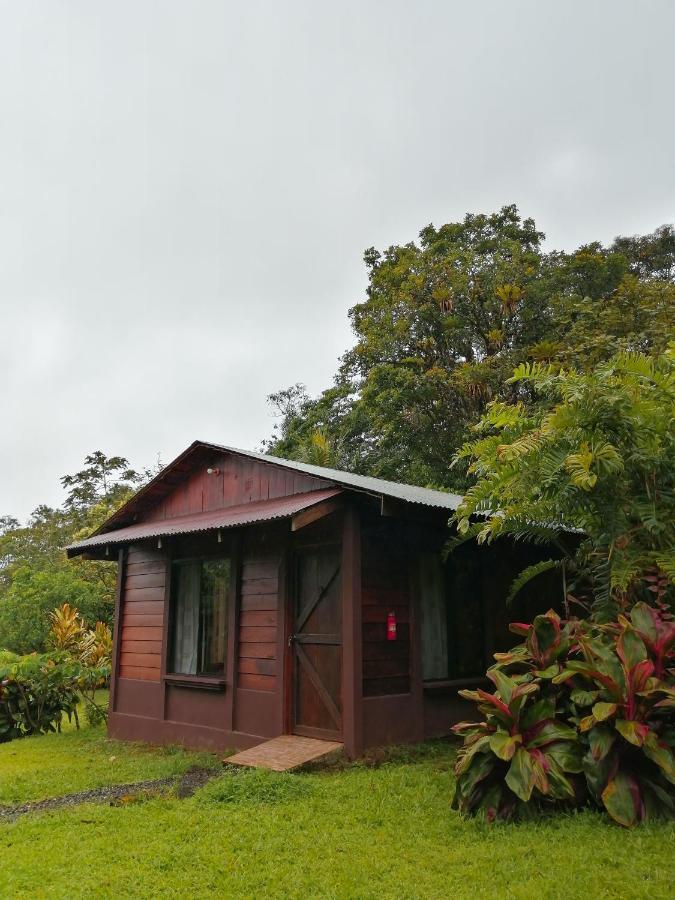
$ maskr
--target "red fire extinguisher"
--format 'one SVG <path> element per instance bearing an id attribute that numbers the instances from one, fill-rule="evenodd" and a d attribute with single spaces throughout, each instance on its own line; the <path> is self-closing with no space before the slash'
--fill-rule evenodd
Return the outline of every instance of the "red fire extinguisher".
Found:
<path id="1" fill-rule="evenodd" d="M 387 640 L 392 641 L 396 640 L 397 634 L 397 630 L 396 615 L 394 611 L 390 611 L 387 617 Z"/>

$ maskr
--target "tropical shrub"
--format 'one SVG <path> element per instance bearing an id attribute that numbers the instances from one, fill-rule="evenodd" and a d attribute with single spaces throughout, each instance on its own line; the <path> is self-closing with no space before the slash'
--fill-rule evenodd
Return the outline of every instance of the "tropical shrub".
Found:
<path id="1" fill-rule="evenodd" d="M 112 647 L 112 633 L 110 627 L 102 622 L 97 622 L 93 629 L 88 629 L 78 610 L 66 603 L 50 613 L 51 629 L 47 639 L 48 644 L 58 650 L 64 651 L 80 663 L 80 672 L 78 684 L 85 706 L 87 717 L 91 724 L 96 724 L 107 719 L 107 707 L 97 702 L 97 691 L 108 685 L 111 673 Z"/>
<path id="2" fill-rule="evenodd" d="M 46 654 L 32 654 L 21 657 L 6 653 L 0 658 L 0 743 L 19 737 L 60 730 L 64 714 L 70 719 L 76 712 L 79 695 L 78 683 L 81 673 L 80 664 L 65 653 L 54 652 Z"/>
<path id="3" fill-rule="evenodd" d="M 525 637 L 525 642 L 506 653 L 495 654 L 496 663 L 487 673 L 496 690 L 459 691 L 462 696 L 477 703 L 485 721 L 459 724 L 453 730 L 464 737 L 454 770 L 457 778 L 453 807 L 464 813 L 483 812 L 489 820 L 517 816 L 530 801 L 542 805 L 602 806 L 615 821 L 627 827 L 645 819 L 675 816 L 675 623 L 669 613 L 638 602 L 629 615 L 604 625 L 573 619 L 563 622 L 553 610 L 536 618 L 531 625 L 515 623 L 511 630 Z"/>

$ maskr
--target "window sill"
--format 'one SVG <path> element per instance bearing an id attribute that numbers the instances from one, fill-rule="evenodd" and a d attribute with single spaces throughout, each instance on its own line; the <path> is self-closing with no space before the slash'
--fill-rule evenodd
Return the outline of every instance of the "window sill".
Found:
<path id="1" fill-rule="evenodd" d="M 226 681 L 225 677 L 215 676 L 205 676 L 172 674 L 166 674 L 164 678 L 165 683 L 178 686 L 205 690 L 218 691 L 224 691 L 226 688 Z"/>
<path id="2" fill-rule="evenodd" d="M 467 688 L 484 685 L 488 682 L 484 675 L 478 677 L 431 681 L 423 682 L 423 688 L 425 693 L 440 694 L 456 693 L 457 689 Z"/>

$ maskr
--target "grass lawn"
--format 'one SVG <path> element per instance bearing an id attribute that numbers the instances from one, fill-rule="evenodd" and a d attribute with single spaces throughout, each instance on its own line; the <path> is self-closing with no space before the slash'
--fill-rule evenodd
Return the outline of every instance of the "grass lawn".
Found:
<path id="1" fill-rule="evenodd" d="M 378 768 L 356 765 L 321 773 L 288 776 L 254 772 L 226 772 L 186 800 L 167 795 L 116 806 L 85 804 L 56 812 L 33 814 L 0 825 L 0 897 L 321 897 L 358 898 L 515 897 L 532 898 L 621 897 L 672 898 L 675 881 L 675 825 L 647 826 L 628 832 L 591 813 L 541 819 L 525 824 L 495 827 L 462 819 L 448 808 L 452 785 L 450 749 L 434 744 L 421 750 L 400 752 Z M 99 727 L 0 745 L 0 803 L 34 800 L 98 786 L 179 774 L 194 765 L 218 765 L 216 757 L 108 742 Z"/>

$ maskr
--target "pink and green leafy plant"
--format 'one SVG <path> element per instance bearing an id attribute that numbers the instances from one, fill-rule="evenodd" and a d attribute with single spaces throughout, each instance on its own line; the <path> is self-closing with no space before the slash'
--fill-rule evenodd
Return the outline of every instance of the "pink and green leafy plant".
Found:
<path id="1" fill-rule="evenodd" d="M 565 622 L 553 611 L 535 618 L 531 625 L 516 623 L 510 627 L 526 641 L 507 653 L 495 654 L 496 664 L 486 673 L 497 690 L 460 691 L 461 696 L 477 703 L 484 721 L 457 725 L 453 730 L 464 738 L 455 765 L 456 787 L 453 806 L 464 813 L 484 812 L 488 819 L 513 817 L 528 804 L 598 805 L 620 824 L 630 826 L 642 820 L 674 816 L 675 755 L 675 678 L 674 664 L 675 623 L 669 613 L 638 602 L 629 615 L 603 626 L 574 619 Z"/>

